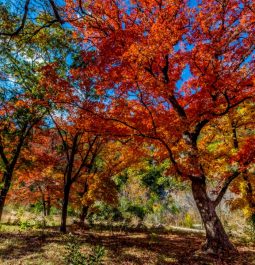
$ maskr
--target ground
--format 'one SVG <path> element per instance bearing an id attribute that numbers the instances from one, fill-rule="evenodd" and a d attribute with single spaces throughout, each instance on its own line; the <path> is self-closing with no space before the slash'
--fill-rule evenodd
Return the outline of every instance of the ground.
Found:
<path id="1" fill-rule="evenodd" d="M 106 248 L 106 253 L 103 259 L 103 264 L 108 265 L 129 265 L 133 264 L 148 265 L 183 264 L 181 265 L 190 264 L 194 265 L 198 264 L 205 265 L 213 264 L 250 265 L 255 264 L 255 245 L 244 243 L 236 239 L 232 239 L 239 252 L 240 255 L 223 260 L 218 257 L 205 256 L 197 251 L 204 240 L 204 235 L 200 233 L 193 233 L 189 231 L 158 231 L 154 230 L 144 231 L 134 230 L 124 231 L 118 230 L 114 231 L 101 228 L 91 230 L 85 229 L 77 229 L 77 227 L 68 228 L 75 234 L 81 244 L 81 251 L 87 254 L 93 245 L 102 245 Z M 57 228 L 49 228 L 43 229 L 33 228 L 19 229 L 21 227 L 2 225 L 0 232 L 0 264 L 7 265 L 35 265 L 39 264 L 48 265 L 58 265 L 65 264 L 64 259 L 66 252 L 67 237 L 58 232 Z"/>

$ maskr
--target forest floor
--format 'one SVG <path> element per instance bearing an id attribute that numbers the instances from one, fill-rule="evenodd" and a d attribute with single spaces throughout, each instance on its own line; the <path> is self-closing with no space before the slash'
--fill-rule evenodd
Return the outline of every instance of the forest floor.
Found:
<path id="1" fill-rule="evenodd" d="M 181 231 L 176 230 L 172 231 L 138 231 L 140 230 L 116 231 L 108 230 L 101 228 L 87 230 L 85 229 L 69 228 L 75 235 L 81 245 L 81 251 L 88 254 L 92 247 L 96 245 L 104 246 L 106 252 L 103 258 L 103 264 L 108 265 L 129 265 L 133 264 L 148 265 L 182 264 L 183 265 L 189 264 L 194 265 L 198 264 L 205 265 L 213 264 L 218 265 L 222 264 L 231 265 L 250 265 L 255 264 L 255 244 L 241 242 L 240 240 L 231 238 L 240 253 L 236 256 L 223 260 L 219 257 L 205 256 L 198 251 L 204 239 L 203 233 L 193 233 L 189 231 Z M 65 264 L 64 258 L 67 252 L 66 247 L 68 241 L 68 237 L 59 233 L 57 228 L 52 228 L 39 229 L 31 228 L 21 229 L 17 226 L 13 226 L 1 225 L 0 232 L 0 264 L 7 265 L 40 265 L 60 265 Z"/>

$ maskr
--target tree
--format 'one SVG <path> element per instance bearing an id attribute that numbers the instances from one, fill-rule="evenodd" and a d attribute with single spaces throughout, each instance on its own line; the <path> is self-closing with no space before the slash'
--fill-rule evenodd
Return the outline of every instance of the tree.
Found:
<path id="1" fill-rule="evenodd" d="M 236 158 L 235 161 L 240 166 L 244 168 L 241 178 L 238 178 L 233 184 L 231 188 L 232 191 L 239 194 L 238 198 L 234 199 L 231 203 L 231 209 L 243 208 L 247 220 L 254 224 L 255 208 L 254 176 L 254 119 L 254 103 L 250 101 L 235 109 L 230 112 L 227 118 L 228 126 L 224 126 L 228 129 L 228 134 L 232 140 L 230 148 L 225 151 L 231 154 Z"/>
<path id="2" fill-rule="evenodd" d="M 94 156 L 96 155 L 97 145 L 99 138 L 97 135 L 85 132 L 85 129 L 79 128 L 78 124 L 74 121 L 61 121 L 58 119 L 53 119 L 62 142 L 62 148 L 64 157 L 63 164 L 62 174 L 64 175 L 64 182 L 63 201 L 62 210 L 60 232 L 66 232 L 67 207 L 68 207 L 70 193 L 72 185 L 85 173 L 83 172 L 88 170 L 90 164 L 93 163 Z M 71 125 L 67 124 L 71 122 Z"/>
<path id="3" fill-rule="evenodd" d="M 86 19 L 71 22 L 79 36 L 83 37 L 85 47 L 91 45 L 95 51 L 97 64 L 90 70 L 98 75 L 96 89 L 99 94 L 108 94 L 111 100 L 107 113 L 103 114 L 99 113 L 102 119 L 113 121 L 127 133 L 136 137 L 142 137 L 163 147 L 161 156 L 168 156 L 172 164 L 173 171 L 184 179 L 190 179 L 193 195 L 204 224 L 206 232 L 206 242 L 202 249 L 208 253 L 219 253 L 235 251 L 216 213 L 216 208 L 231 182 L 243 172 L 242 166 L 235 170 L 231 169 L 220 176 L 224 182 L 215 199 L 210 197 L 207 192 L 207 185 L 208 177 L 206 173 L 205 166 L 202 162 L 203 154 L 199 148 L 199 140 L 205 126 L 226 115 L 231 110 L 247 100 L 254 100 L 254 8 L 254 3 L 250 1 L 221 1 L 211 0 L 192 7 L 186 1 L 131 1 L 129 5 L 124 1 L 94 1 L 85 6 L 84 1 L 75 2 L 66 0 L 66 9 L 70 17 L 79 17 L 81 13 L 86 15 Z"/>
<path id="4" fill-rule="evenodd" d="M 135 143 L 131 141 L 124 143 L 119 142 L 116 138 L 101 139 L 100 150 L 98 150 L 97 155 L 90 165 L 87 174 L 83 176 L 84 178 L 84 190 L 80 193 L 81 197 L 82 206 L 80 218 L 80 222 L 84 223 L 86 217 L 90 207 L 94 205 L 96 201 L 97 202 L 103 202 L 109 205 L 116 206 L 118 202 L 118 190 L 114 178 L 119 174 L 131 166 L 137 165 L 145 155 L 144 151 L 141 147 L 139 152 L 137 152 L 137 147 Z"/>
<path id="5" fill-rule="evenodd" d="M 32 139 L 30 139 L 29 143 L 26 147 L 24 156 L 20 160 L 20 166 L 16 171 L 16 178 L 13 182 L 12 188 L 9 195 L 10 201 L 12 201 L 26 205 L 40 202 L 43 207 L 43 212 L 44 216 L 50 215 L 52 205 L 59 207 L 59 202 L 61 198 L 63 187 L 61 169 L 60 171 L 61 156 L 59 156 L 58 148 L 60 144 L 60 140 L 57 134 L 54 130 L 46 128 L 34 130 Z"/>
<path id="6" fill-rule="evenodd" d="M 1 68 L 0 73 L 0 118 L 1 122 L 0 129 L 0 159 L 1 164 L 0 201 L 0 220 L 7 195 L 10 188 L 13 178 L 14 173 L 17 167 L 24 148 L 28 143 L 31 138 L 34 128 L 43 125 L 45 121 L 45 116 L 52 107 L 50 103 L 44 101 L 45 91 L 39 82 L 41 69 L 42 65 L 54 61 L 57 57 L 60 63 L 65 61 L 66 52 L 68 45 L 63 42 L 64 35 L 68 41 L 68 31 L 61 31 L 58 27 L 46 28 L 38 33 L 36 39 L 30 36 L 18 34 L 13 38 L 9 38 L 9 35 L 1 34 L 0 64 Z M 13 13 L 12 9 L 1 5 L 1 18 L 0 26 L 11 30 L 16 27 L 17 19 L 17 14 Z M 30 30 L 37 28 L 36 21 L 30 21 L 27 25 Z M 54 43 L 57 39 L 59 44 Z"/>
<path id="7" fill-rule="evenodd" d="M 147 156 L 139 156 L 141 157 L 137 164 L 131 165 L 117 176 L 115 181 L 118 185 L 119 194 L 120 200 L 119 198 L 120 203 L 119 208 L 124 218 L 130 218 L 130 214 L 135 214 L 139 219 L 142 222 L 146 215 L 153 214 L 153 220 L 159 224 L 169 212 L 174 212 L 177 208 L 174 203 L 174 200 L 172 196 L 174 192 L 184 189 L 185 184 L 179 182 L 175 178 L 168 175 L 169 162 L 168 158 L 162 162 L 152 158 L 155 150 L 148 152 Z"/>
<path id="8" fill-rule="evenodd" d="M 254 102 L 248 101 L 233 109 L 227 115 L 215 121 L 206 127 L 202 136 L 199 142 L 200 147 L 203 153 L 204 163 L 206 166 L 207 175 L 212 175 L 211 179 L 220 178 L 222 174 L 226 174 L 229 169 L 237 167 L 242 168 L 242 171 L 239 178 L 235 179 L 230 190 L 240 195 L 239 197 L 231 201 L 231 208 L 244 207 L 248 210 L 247 213 L 249 218 L 252 219 L 252 214 L 254 211 L 253 179 L 254 165 L 253 149 L 254 133 Z M 217 184 L 213 193 L 219 189 L 218 180 Z"/>
<path id="9" fill-rule="evenodd" d="M 248 102 L 248 104 L 244 104 L 229 117 L 232 131 L 233 146 L 236 152 L 238 157 L 237 161 L 245 168 L 241 178 L 235 183 L 234 190 L 238 182 L 240 189 L 239 190 L 241 194 L 241 200 L 239 199 L 240 204 L 240 200 L 246 210 L 246 215 L 248 220 L 254 225 L 255 223 L 255 209 L 254 170 L 254 129 L 253 131 L 254 123 L 254 106 L 253 102 Z M 243 116 L 243 119 L 240 119 L 240 116 Z M 242 140 L 246 137 L 246 141 Z M 236 202 L 233 203 L 236 204 Z"/>
<path id="10" fill-rule="evenodd" d="M 26 37 L 32 38 L 41 31 L 52 26 L 58 25 L 62 25 L 66 22 L 65 17 L 64 11 L 60 4 L 56 1 L 52 0 L 44 0 L 40 2 L 40 6 L 35 0 L 15 1 L 11 0 L 4 4 L 0 2 L 1 11 L 6 14 L 3 14 L 4 21 L 3 25 L 0 25 L 0 36 L 3 36 L 9 38 L 17 37 L 19 35 L 26 35 Z M 8 11 L 8 9 L 12 10 L 12 15 L 7 15 L 6 11 Z M 31 22 L 35 26 L 31 27 Z M 12 17 L 15 16 L 15 19 Z"/>
<path id="11" fill-rule="evenodd" d="M 22 149 L 26 143 L 29 136 L 33 127 L 41 120 L 42 116 L 38 115 L 38 111 L 31 111 L 24 108 L 15 108 L 5 105 L 5 111 L 2 111 L 2 117 L 1 130 L 0 143 L 1 167 L 2 177 L 1 181 L 0 194 L 0 218 L 1 218 L 7 194 L 10 188 L 13 176 L 14 171 L 21 153 Z M 15 112 L 11 111 L 14 110 Z"/>

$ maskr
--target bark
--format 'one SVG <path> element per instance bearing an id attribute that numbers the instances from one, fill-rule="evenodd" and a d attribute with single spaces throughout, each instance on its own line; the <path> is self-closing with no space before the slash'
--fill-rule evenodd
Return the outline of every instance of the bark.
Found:
<path id="1" fill-rule="evenodd" d="M 46 209 L 46 215 L 49 216 L 51 212 L 51 202 L 50 197 L 47 198 Z"/>
<path id="2" fill-rule="evenodd" d="M 43 190 L 41 186 L 39 185 L 38 184 L 38 188 L 41 194 L 41 198 L 43 207 L 43 214 L 45 218 L 47 216 L 46 205 L 45 195 Z"/>
<path id="3" fill-rule="evenodd" d="M 203 251 L 209 254 L 216 254 L 216 255 L 236 252 L 235 248 L 230 241 L 217 214 L 216 215 L 215 205 L 212 200 L 208 196 L 206 190 L 206 186 L 205 177 L 197 178 L 194 177 L 192 180 L 192 190 L 193 194 L 196 204 L 201 216 L 206 232 L 206 241 L 202 248 Z"/>
<path id="4" fill-rule="evenodd" d="M 84 224 L 86 216 L 87 216 L 88 211 L 89 207 L 85 205 L 82 205 L 82 208 L 80 216 L 80 223 L 83 224 Z M 84 184 L 84 189 L 81 195 L 82 198 L 88 191 L 88 186 L 87 179 Z"/>
<path id="5" fill-rule="evenodd" d="M 71 151 L 70 158 L 67 152 L 67 157 L 68 161 L 66 174 L 64 176 L 65 182 L 64 191 L 64 195 L 62 209 L 61 222 L 60 231 L 64 233 L 66 233 L 66 227 L 67 211 L 71 186 L 74 180 L 74 177 L 72 180 L 72 173 L 73 169 L 74 159 L 77 149 L 77 143 L 79 134 L 77 133 L 74 138 Z"/>
<path id="6" fill-rule="evenodd" d="M 68 204 L 69 200 L 69 196 L 71 187 L 71 183 L 67 182 L 64 188 L 64 197 L 62 207 L 61 222 L 60 231 L 64 233 L 66 233 L 66 228 L 67 212 Z"/>
<path id="7" fill-rule="evenodd" d="M 2 218 L 3 211 L 5 204 L 6 197 L 8 193 L 11 183 L 12 177 L 12 173 L 5 172 L 3 176 L 3 187 L 0 192 L 0 222 Z"/>
<path id="8" fill-rule="evenodd" d="M 44 217 L 47 215 L 46 210 L 46 202 L 43 197 L 43 211 Z"/>
<path id="9" fill-rule="evenodd" d="M 234 148 L 237 149 L 239 148 L 239 145 L 237 135 L 237 130 L 236 123 L 233 121 L 231 121 L 232 132 L 233 144 Z"/>
<path id="10" fill-rule="evenodd" d="M 251 219 L 255 218 L 253 217 L 255 213 L 255 205 L 254 194 L 254 190 L 252 186 L 252 184 L 249 178 L 248 174 L 244 174 L 243 177 L 244 180 L 246 184 L 245 189 L 245 193 L 246 199 L 248 203 L 250 209 L 252 213 Z"/>
<path id="11" fill-rule="evenodd" d="M 80 223 L 83 224 L 84 224 L 85 220 L 85 219 L 87 216 L 88 211 L 89 207 L 87 206 L 83 206 L 82 209 L 80 216 Z"/>

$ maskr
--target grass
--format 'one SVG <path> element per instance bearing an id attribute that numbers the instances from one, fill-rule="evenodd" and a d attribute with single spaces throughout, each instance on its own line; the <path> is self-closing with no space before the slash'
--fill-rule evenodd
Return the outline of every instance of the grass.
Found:
<path id="1" fill-rule="evenodd" d="M 90 252 L 91 248 L 96 245 L 100 245 L 104 246 L 106 250 L 106 254 L 103 259 L 103 264 L 108 265 L 129 265 L 133 264 L 150 265 L 181 264 L 185 265 L 208 264 L 223 264 L 250 265 L 255 264 L 255 245 L 246 244 L 236 239 L 234 242 L 239 251 L 239 255 L 235 257 L 229 257 L 229 260 L 222 261 L 218 258 L 203 255 L 197 251 L 204 240 L 204 235 L 187 231 L 138 231 L 132 230 L 123 232 L 104 229 L 88 230 L 77 229 L 77 227 L 69 227 L 74 233 L 81 246 L 81 251 L 86 254 Z M 18 226 L 6 225 L 1 225 L 0 232 L 0 264 L 7 265 L 30 265 L 59 265 L 64 264 L 64 258 L 66 254 L 67 237 L 58 232 L 57 228 L 52 227 L 44 229 L 32 228 L 22 229 Z"/>

